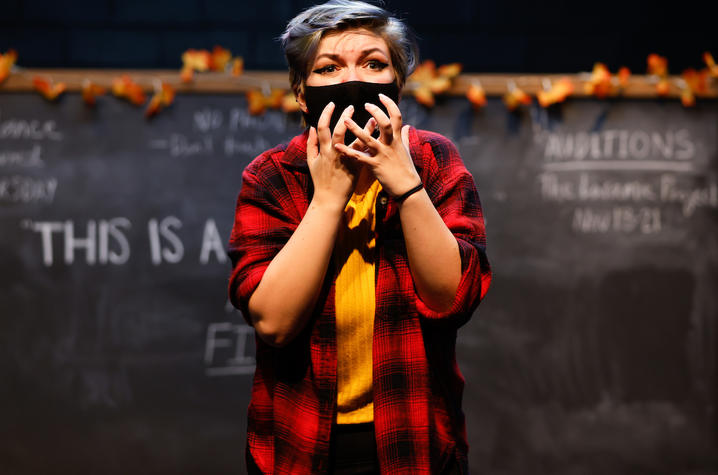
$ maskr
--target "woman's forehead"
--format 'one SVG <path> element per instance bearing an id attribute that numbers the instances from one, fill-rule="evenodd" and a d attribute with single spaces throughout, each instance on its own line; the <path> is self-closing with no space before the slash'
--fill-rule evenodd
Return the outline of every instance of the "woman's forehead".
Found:
<path id="1" fill-rule="evenodd" d="M 389 54 L 389 49 L 384 39 L 379 35 L 365 28 L 356 28 L 347 30 L 333 31 L 325 34 L 320 41 L 317 52 L 317 56 L 321 54 L 345 54 L 355 52 L 362 52 L 368 49 L 378 49 L 385 54 Z"/>

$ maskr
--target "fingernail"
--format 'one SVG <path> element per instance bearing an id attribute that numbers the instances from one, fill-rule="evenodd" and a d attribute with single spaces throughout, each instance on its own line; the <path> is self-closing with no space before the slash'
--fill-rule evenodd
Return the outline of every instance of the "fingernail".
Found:
<path id="1" fill-rule="evenodd" d="M 379 97 L 387 98 L 387 96 L 382 93 L 379 93 Z"/>

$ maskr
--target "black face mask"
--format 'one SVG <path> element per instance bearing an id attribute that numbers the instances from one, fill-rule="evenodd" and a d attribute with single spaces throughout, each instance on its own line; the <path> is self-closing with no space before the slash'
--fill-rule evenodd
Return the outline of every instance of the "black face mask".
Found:
<path id="1" fill-rule="evenodd" d="M 379 99 L 378 94 L 382 93 L 398 104 L 399 88 L 395 82 L 387 83 L 377 83 L 357 81 L 351 81 L 333 85 L 323 86 L 305 86 L 305 99 L 308 112 L 303 115 L 307 124 L 316 128 L 321 113 L 329 102 L 334 102 L 335 106 L 330 123 L 330 131 L 333 131 L 343 111 L 350 105 L 355 106 L 352 118 L 362 129 L 372 116 L 364 107 L 367 102 L 377 105 L 389 116 L 387 109 Z M 354 134 L 347 130 L 345 137 L 345 144 L 349 145 L 356 138 Z"/>

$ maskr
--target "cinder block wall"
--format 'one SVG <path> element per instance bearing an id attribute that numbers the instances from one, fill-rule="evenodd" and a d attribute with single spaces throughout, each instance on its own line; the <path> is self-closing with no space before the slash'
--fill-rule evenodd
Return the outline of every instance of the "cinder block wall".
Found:
<path id="1" fill-rule="evenodd" d="M 423 57 L 442 63 L 461 61 L 469 72 L 573 72 L 590 70 L 595 61 L 604 61 L 613 69 L 625 64 L 637 73 L 645 72 L 645 57 L 653 51 L 669 57 L 671 71 L 677 72 L 686 67 L 701 67 L 701 53 L 711 49 L 718 57 L 718 37 L 708 15 L 701 14 L 700 2 L 666 5 L 629 0 L 579 3 L 562 0 L 547 2 L 484 0 L 387 0 L 384 6 L 405 18 L 418 34 Z M 285 63 L 276 40 L 289 18 L 315 1 L 297 0 L 3 0 L 0 9 L 0 52 L 14 47 L 20 54 L 19 64 L 28 67 L 68 67 L 179 68 L 181 52 L 189 48 L 210 48 L 219 43 L 245 58 L 247 69 L 284 69 Z"/>

